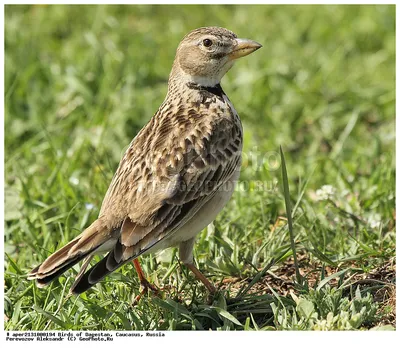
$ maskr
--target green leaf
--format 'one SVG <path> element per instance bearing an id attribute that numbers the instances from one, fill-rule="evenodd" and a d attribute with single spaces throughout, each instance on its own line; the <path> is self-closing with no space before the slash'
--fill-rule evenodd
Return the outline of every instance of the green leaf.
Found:
<path id="1" fill-rule="evenodd" d="M 297 304 L 297 310 L 299 314 L 307 318 L 309 318 L 315 310 L 314 305 L 312 302 L 306 299 L 302 298 L 300 298 Z"/>
<path id="2" fill-rule="evenodd" d="M 335 278 L 337 278 L 344 274 L 351 269 L 349 268 L 345 268 L 347 269 L 342 270 L 331 275 L 325 278 L 321 281 L 316 289 L 316 291 L 318 291 L 326 284 L 331 280 Z"/>
<path id="3" fill-rule="evenodd" d="M 326 256 L 324 253 L 319 250 L 315 243 L 310 240 L 311 244 L 312 244 L 313 248 L 308 248 L 307 250 L 311 252 L 313 254 L 319 259 L 324 262 L 330 265 L 331 266 L 335 267 L 337 264 Z"/>
<path id="4" fill-rule="evenodd" d="M 22 275 L 24 274 L 18 266 L 13 260 L 6 252 L 5 255 L 9 261 L 12 267 L 17 273 L 17 274 Z"/>
<path id="5" fill-rule="evenodd" d="M 62 328 L 66 330 L 70 329 L 69 328 L 69 326 L 64 322 L 58 318 L 44 310 L 36 305 L 34 305 L 33 308 L 34 310 L 43 315 Z"/>
<path id="6" fill-rule="evenodd" d="M 211 307 L 214 308 L 217 313 L 221 316 L 229 320 L 235 324 L 241 326 L 243 326 L 234 316 L 225 310 L 221 309 L 223 308 L 215 307 Z"/>
<path id="7" fill-rule="evenodd" d="M 160 306 L 168 310 L 176 311 L 176 312 L 180 314 L 188 317 L 191 318 L 191 314 L 185 307 L 178 303 L 170 299 L 166 299 L 164 300 L 157 298 L 152 299 Z"/>
<path id="8" fill-rule="evenodd" d="M 283 185 L 286 211 L 288 221 L 288 225 L 291 245 L 293 256 L 297 282 L 300 284 L 302 283 L 302 278 L 299 269 L 296 252 L 295 241 L 293 227 L 291 205 L 288 180 L 287 173 L 286 164 L 282 148 L 280 145 L 280 150 L 282 170 Z"/>
<path id="9" fill-rule="evenodd" d="M 245 331 L 249 331 L 250 329 L 250 317 L 247 317 L 244 325 L 244 329 Z"/>
<path id="10" fill-rule="evenodd" d="M 132 330 L 133 328 L 133 326 L 130 321 L 129 321 L 124 313 L 116 311 L 116 314 L 120 319 L 121 320 L 125 330 Z"/>
<path id="11" fill-rule="evenodd" d="M 391 325 L 385 325 L 381 326 L 376 326 L 370 329 L 369 331 L 396 331 L 395 327 L 394 327 Z"/>
<path id="12" fill-rule="evenodd" d="M 21 307 L 22 300 L 19 300 L 15 305 L 12 317 L 12 322 L 15 326 L 17 324 L 19 319 Z"/>

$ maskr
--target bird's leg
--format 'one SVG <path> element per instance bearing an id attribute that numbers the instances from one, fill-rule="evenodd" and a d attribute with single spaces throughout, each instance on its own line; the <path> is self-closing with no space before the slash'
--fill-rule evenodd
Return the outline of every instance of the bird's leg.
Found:
<path id="1" fill-rule="evenodd" d="M 159 295 L 159 290 L 156 286 L 152 284 L 147 280 L 139 262 L 136 258 L 133 262 L 134 266 L 139 278 L 140 283 L 142 288 L 140 292 L 135 298 L 132 304 L 134 306 L 138 303 L 142 296 L 150 290 L 157 296 Z"/>
<path id="2" fill-rule="evenodd" d="M 78 283 L 84 274 L 93 257 L 93 255 L 90 255 L 84 259 L 84 262 L 77 276 L 76 277 L 74 282 L 70 288 L 70 289 L 69 293 L 72 294 L 72 292 L 75 287 Z"/>
<path id="3" fill-rule="evenodd" d="M 196 278 L 202 282 L 210 293 L 210 294 L 214 294 L 216 292 L 216 288 L 214 286 L 200 271 L 193 263 L 193 246 L 195 241 L 195 237 L 187 241 L 180 243 L 179 248 L 179 254 L 180 258 L 184 265 L 190 269 L 194 274 Z"/>
<path id="4" fill-rule="evenodd" d="M 214 294 L 216 292 L 216 288 L 214 286 L 200 271 L 194 264 L 186 264 L 187 267 L 193 272 L 197 279 L 198 279 L 203 283 L 210 293 L 210 294 Z"/>
<path id="5" fill-rule="evenodd" d="M 144 273 L 138 260 L 139 259 L 134 259 L 133 262 L 135 268 L 139 278 L 140 283 L 143 288 L 152 290 L 153 292 L 157 292 L 159 291 L 157 287 L 149 282 L 146 278 Z"/>

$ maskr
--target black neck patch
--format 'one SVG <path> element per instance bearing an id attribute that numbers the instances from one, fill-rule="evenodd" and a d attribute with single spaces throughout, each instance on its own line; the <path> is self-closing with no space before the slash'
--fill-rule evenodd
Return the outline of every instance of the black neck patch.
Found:
<path id="1" fill-rule="evenodd" d="M 200 85 L 192 82 L 188 82 L 190 83 L 187 83 L 187 87 L 191 89 L 199 90 L 202 95 L 203 95 L 203 98 L 208 99 L 208 98 L 216 96 L 223 100 L 223 97 L 225 94 L 220 84 L 211 87 L 203 86 Z"/>

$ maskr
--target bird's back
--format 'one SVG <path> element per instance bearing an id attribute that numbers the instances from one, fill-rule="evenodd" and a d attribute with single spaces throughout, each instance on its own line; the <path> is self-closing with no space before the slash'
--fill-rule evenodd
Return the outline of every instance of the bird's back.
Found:
<path id="1" fill-rule="evenodd" d="M 220 86 L 216 88 L 201 89 L 196 86 L 186 85 L 179 92 L 168 94 L 166 99 L 152 118 L 133 140 L 121 160 L 102 205 L 100 216 L 109 217 L 109 224 L 113 227 L 118 227 L 126 216 L 142 224 L 148 223 L 154 211 L 160 208 L 164 198 L 171 196 L 171 191 L 175 188 L 177 177 L 180 177 L 180 185 L 189 185 L 193 174 L 199 176 L 209 166 L 214 169 L 230 160 L 232 156 L 238 156 L 238 162 L 242 146 L 242 128 L 239 116 Z M 180 199 L 187 194 L 183 191 Z M 196 182 L 199 189 L 202 183 Z"/>

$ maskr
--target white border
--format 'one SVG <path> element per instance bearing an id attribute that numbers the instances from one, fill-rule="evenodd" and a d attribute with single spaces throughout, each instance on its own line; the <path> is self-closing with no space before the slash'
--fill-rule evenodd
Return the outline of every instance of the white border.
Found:
<path id="1" fill-rule="evenodd" d="M 111 343 L 126 343 L 130 345 L 140 344 L 146 347 L 176 347 L 189 345 L 207 347 L 247 347 L 254 344 L 269 347 L 316 347 L 320 348 L 335 347 L 378 347 L 382 345 L 389 346 L 400 341 L 398 332 L 386 332 L 380 331 L 366 332 L 362 331 L 350 332 L 318 332 L 280 331 L 246 332 L 242 331 L 218 332 L 198 332 L 177 331 L 173 332 L 165 332 L 166 337 L 142 339 L 120 338 Z M 210 1 L 194 2 L 171 1 L 167 4 L 297 4 L 377 4 L 379 1 L 309 1 L 305 2 L 297 1 L 286 1 L 278 2 L 262 1 L 236 2 L 219 0 L 218 2 Z M 0 154 L 0 164 L 3 175 L 3 180 L 0 190 L 2 196 L 0 214 L 0 219 L 4 220 L 4 72 L 1 76 L 1 86 L 2 96 L 1 101 L 3 126 L 0 130 L 0 136 L 2 143 Z M 0 14 L 0 22 L 3 26 L 0 38 L 4 48 L 4 4 L 61 4 L 55 1 L 10 1 L 3 4 Z M 107 345 L 107 342 L 83 342 L 75 341 L 74 345 L 90 347 L 89 346 Z M 63 4 L 112 4 L 104 1 L 71 1 Z M 118 1 L 118 4 L 150 4 L 145 1 Z M 399 142 L 396 136 L 396 163 L 399 155 Z M 1 271 L 4 280 L 4 257 L 1 257 Z M 30 344 L 44 345 L 49 344 L 54 345 L 53 342 L 34 342 Z M 4 68 L 4 49 L 0 53 L 0 60 Z M 399 59 L 396 53 L 396 74 L 398 73 Z M 396 4 L 396 1 L 386 1 L 378 4 Z M 11 343 L 16 346 L 22 346 L 26 342 Z M 399 182 L 400 175 L 396 170 L 396 183 Z M 0 306 L 4 314 L 4 301 L 0 301 Z M 3 340 L 5 339 L 4 322 L 2 321 Z M 166 4 L 160 1 L 153 1 L 151 4 Z M 2 285 L 1 290 L 2 297 L 4 300 L 4 288 Z M 398 46 L 397 29 L 396 25 L 396 47 Z M 1 243 L 1 249 L 4 256 L 4 243 Z M 400 12 L 396 5 L 396 19 Z M 398 115 L 399 107 L 396 102 L 396 112 Z M 396 78 L 396 93 L 398 90 L 398 84 Z M 6 342 L 6 346 L 12 346 L 10 342 Z M 61 345 L 70 344 L 67 340 Z M 396 289 L 397 299 L 400 291 Z M 397 188 L 395 196 L 399 197 Z M 400 243 L 397 239 L 397 250 Z"/>

